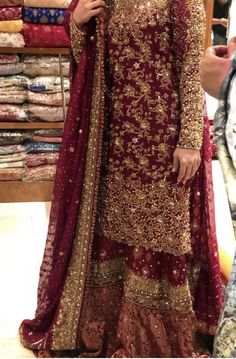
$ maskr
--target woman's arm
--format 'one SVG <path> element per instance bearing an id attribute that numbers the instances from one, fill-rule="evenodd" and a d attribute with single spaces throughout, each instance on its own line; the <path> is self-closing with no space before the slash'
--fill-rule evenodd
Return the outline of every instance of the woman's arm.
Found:
<path id="1" fill-rule="evenodd" d="M 173 26 L 173 46 L 175 54 L 176 65 L 179 81 L 178 87 L 181 104 L 181 112 L 180 116 L 181 124 L 180 134 L 178 144 L 179 147 L 195 149 L 200 149 L 202 144 L 203 128 L 203 91 L 200 82 L 200 62 L 203 56 L 205 31 L 205 14 L 203 0 L 173 0 L 171 8 L 171 19 Z"/>

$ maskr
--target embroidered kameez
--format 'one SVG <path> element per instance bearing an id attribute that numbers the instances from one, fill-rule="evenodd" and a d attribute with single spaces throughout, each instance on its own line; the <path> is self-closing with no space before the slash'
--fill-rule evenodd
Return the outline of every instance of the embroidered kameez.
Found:
<path id="1" fill-rule="evenodd" d="M 197 354 L 196 331 L 214 334 L 221 306 L 221 287 L 214 221 L 209 130 L 207 123 L 203 121 L 203 97 L 199 76 L 199 64 L 203 52 L 204 26 L 204 8 L 201 0 L 128 1 L 116 0 L 109 4 L 109 14 L 104 30 L 98 27 L 95 34 L 92 22 L 87 33 L 81 33 L 70 19 L 70 32 L 73 52 L 71 97 L 54 190 L 54 202 L 39 287 L 39 303 L 34 321 L 24 321 L 21 327 L 21 339 L 24 346 L 52 355 L 70 355 L 110 357 L 190 357 Z M 185 186 L 177 184 L 177 174 L 172 172 L 173 154 L 176 146 L 201 149 L 203 160 L 197 175 Z M 66 199 L 64 207 L 71 205 L 67 217 L 59 216 L 63 195 L 59 195 L 59 182 Z M 69 13 L 75 8 L 77 1 L 73 1 Z M 58 267 L 54 266 L 56 256 Z M 58 281 L 50 281 L 55 276 Z"/>

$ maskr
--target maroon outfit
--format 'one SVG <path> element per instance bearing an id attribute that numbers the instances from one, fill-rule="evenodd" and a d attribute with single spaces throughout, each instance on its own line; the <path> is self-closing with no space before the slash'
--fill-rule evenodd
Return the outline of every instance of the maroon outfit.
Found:
<path id="1" fill-rule="evenodd" d="M 35 319 L 23 322 L 21 329 L 21 341 L 26 346 L 40 351 L 49 350 L 51 354 L 69 350 L 81 356 L 146 357 L 188 357 L 197 352 L 196 335 L 197 330 L 213 333 L 218 320 L 222 299 L 214 220 L 209 131 L 207 121 L 203 121 L 203 97 L 199 79 L 199 62 L 202 54 L 204 26 L 200 19 L 205 18 L 202 1 L 191 0 L 133 1 L 116 0 L 109 4 L 108 21 L 104 28 L 98 23 L 94 33 L 94 22 L 90 23 L 86 34 L 80 32 L 71 19 L 70 27 L 73 55 L 71 97 L 56 179 L 48 237 L 39 285 L 39 300 Z M 176 184 L 177 174 L 172 172 L 173 154 L 176 146 L 201 149 L 202 163 L 197 175 L 185 186 Z M 70 10 L 75 8 L 77 0 L 72 2 Z"/>

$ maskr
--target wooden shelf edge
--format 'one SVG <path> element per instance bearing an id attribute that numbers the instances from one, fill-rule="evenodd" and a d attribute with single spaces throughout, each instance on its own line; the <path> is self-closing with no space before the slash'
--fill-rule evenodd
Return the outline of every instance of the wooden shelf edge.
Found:
<path id="1" fill-rule="evenodd" d="M 7 53 L 14 54 L 32 54 L 53 55 L 53 54 L 57 55 L 61 54 L 62 55 L 70 54 L 70 49 L 68 48 L 46 48 L 40 47 L 42 48 L 30 47 L 0 47 L 0 54 L 9 54 Z"/>
<path id="2" fill-rule="evenodd" d="M 49 128 L 58 129 L 63 129 L 64 127 L 64 123 L 62 122 L 52 122 L 54 123 L 46 122 L 33 122 L 29 123 L 21 122 L 0 122 L 0 130 L 3 129 L 51 129 Z"/>
<path id="3" fill-rule="evenodd" d="M 54 181 L 37 181 L 33 182 L 15 181 L 0 181 L 0 203 L 23 202 L 46 202 L 51 201 L 53 186 Z"/>

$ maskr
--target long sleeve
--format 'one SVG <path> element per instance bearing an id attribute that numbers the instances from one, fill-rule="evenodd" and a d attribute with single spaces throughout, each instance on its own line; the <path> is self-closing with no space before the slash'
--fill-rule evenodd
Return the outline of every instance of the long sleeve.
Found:
<path id="1" fill-rule="evenodd" d="M 177 73 L 179 80 L 179 93 L 181 105 L 181 126 L 178 146 L 188 148 L 200 149 L 202 144 L 203 130 L 203 91 L 201 87 L 199 69 L 204 49 L 205 21 L 205 14 L 203 0 L 173 0 L 171 7 L 171 18 L 173 29 L 173 48 L 175 57 Z"/>
<path id="2" fill-rule="evenodd" d="M 69 36 L 71 41 L 71 45 L 73 56 L 77 64 L 79 63 L 81 55 L 86 43 L 86 33 L 79 30 L 74 22 L 72 14 L 78 3 L 78 0 L 72 0 L 72 1 L 68 9 L 67 13 L 65 17 L 64 24 L 65 29 Z"/>

